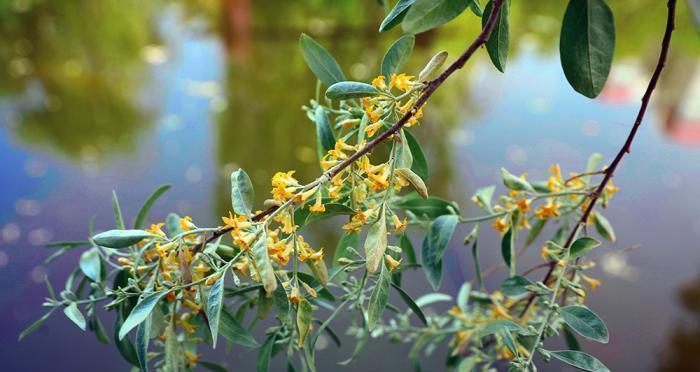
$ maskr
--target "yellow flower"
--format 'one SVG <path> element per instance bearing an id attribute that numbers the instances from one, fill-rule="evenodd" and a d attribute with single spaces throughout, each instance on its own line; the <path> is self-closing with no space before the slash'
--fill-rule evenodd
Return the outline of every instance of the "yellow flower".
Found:
<path id="1" fill-rule="evenodd" d="M 525 198 L 521 198 L 523 199 L 519 199 L 515 200 L 515 203 L 521 213 L 524 213 L 530 210 L 530 201 Z"/>
<path id="2" fill-rule="evenodd" d="M 388 88 L 387 87 L 384 75 L 380 75 L 372 80 L 372 85 L 376 88 L 380 90 L 385 90 Z"/>
<path id="3" fill-rule="evenodd" d="M 303 281 L 301 281 L 301 283 L 306 292 L 311 296 L 315 298 L 317 297 L 317 292 L 306 283 Z"/>
<path id="4" fill-rule="evenodd" d="M 402 259 L 401 257 L 398 261 L 394 259 L 394 258 L 387 254 L 385 254 L 385 259 L 389 267 L 390 271 L 392 271 L 398 267 L 399 267 L 402 261 Z"/>
<path id="5" fill-rule="evenodd" d="M 505 218 L 497 218 L 494 222 L 492 226 L 494 229 L 500 233 L 504 233 L 508 230 L 509 226 L 509 221 Z"/>
<path id="6" fill-rule="evenodd" d="M 369 138 L 373 137 L 376 132 L 384 125 L 384 120 L 380 120 L 375 123 L 369 125 L 365 127 L 365 132 L 367 137 Z"/>
<path id="7" fill-rule="evenodd" d="M 191 352 L 185 350 L 184 353 L 185 356 L 187 360 L 189 367 L 191 367 L 195 365 L 199 358 L 199 355 L 191 353 Z"/>
<path id="8" fill-rule="evenodd" d="M 605 192 L 607 198 L 612 198 L 616 192 L 617 193 L 619 191 L 619 187 L 618 187 L 614 185 L 612 180 L 605 186 L 604 190 L 604 194 Z"/>
<path id="9" fill-rule="evenodd" d="M 389 187 L 390 183 L 389 180 L 389 176 L 391 172 L 390 166 L 386 163 L 381 163 L 383 164 L 375 166 L 368 170 L 368 185 L 373 191 L 383 190 Z"/>
<path id="10" fill-rule="evenodd" d="M 290 303 L 297 304 L 301 302 L 305 300 L 304 299 L 301 295 L 299 289 L 296 287 L 292 287 L 290 294 L 288 298 Z"/>
<path id="11" fill-rule="evenodd" d="M 595 290 L 599 285 L 600 287 L 601 282 L 600 280 L 589 277 L 583 274 L 581 274 L 581 278 L 590 286 L 592 290 Z"/>
<path id="12" fill-rule="evenodd" d="M 188 216 L 183 217 L 185 218 L 180 218 L 179 221 L 179 225 L 182 230 L 186 232 L 196 228 L 196 226 L 192 223 L 192 219 Z"/>
<path id="13" fill-rule="evenodd" d="M 321 213 L 325 211 L 325 207 L 322 203 L 322 195 L 320 191 L 317 195 L 315 203 L 308 209 L 313 213 Z"/>
<path id="14" fill-rule="evenodd" d="M 164 225 L 164 223 L 158 223 L 156 224 L 151 224 L 150 228 L 145 230 L 148 232 L 155 235 L 162 236 L 160 237 L 165 237 L 166 235 L 161 229 Z"/>
<path id="15" fill-rule="evenodd" d="M 408 91 L 411 86 L 411 80 L 414 76 L 408 76 L 404 73 L 399 74 L 392 74 L 391 79 L 389 86 L 389 90 L 394 87 L 402 91 Z"/>
<path id="16" fill-rule="evenodd" d="M 402 222 L 396 214 L 393 214 L 391 218 L 392 218 L 392 222 L 394 226 L 394 229 L 387 234 L 393 234 L 397 232 L 405 230 L 405 229 L 407 225 L 407 220 L 404 216 L 404 220 Z"/>
<path id="17" fill-rule="evenodd" d="M 548 204 L 540 206 L 536 209 L 534 213 L 538 218 L 542 219 L 546 219 L 558 216 L 560 213 L 559 209 L 559 205 L 551 200 L 548 200 Z"/>

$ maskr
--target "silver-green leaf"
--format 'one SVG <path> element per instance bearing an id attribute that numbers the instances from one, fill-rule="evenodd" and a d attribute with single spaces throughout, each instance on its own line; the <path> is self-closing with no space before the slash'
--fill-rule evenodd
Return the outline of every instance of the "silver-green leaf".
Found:
<path id="1" fill-rule="evenodd" d="M 328 88 L 325 94 L 328 99 L 339 100 L 345 100 L 379 95 L 380 91 L 370 84 L 352 81 L 343 81 L 341 82 L 335 83 Z"/>
<path id="2" fill-rule="evenodd" d="M 442 273 L 442 259 L 450 241 L 459 220 L 458 215 L 442 215 L 435 219 L 431 224 L 428 233 L 423 241 L 422 252 L 422 261 L 423 269 L 428 280 L 436 291 L 440 285 Z"/>
<path id="3" fill-rule="evenodd" d="M 569 350 L 562 350 L 558 351 L 550 351 L 550 354 L 557 359 L 582 370 L 592 372 L 608 372 L 610 371 L 604 364 L 594 357 L 584 352 Z"/>
<path id="4" fill-rule="evenodd" d="M 413 49 L 415 42 L 415 37 L 411 34 L 406 34 L 401 37 L 392 44 L 384 56 L 381 63 L 381 75 L 382 75 L 388 78 L 393 74 L 398 74 L 408 59 Z"/>
<path id="5" fill-rule="evenodd" d="M 584 306 L 576 305 L 572 305 L 560 308 L 560 314 L 563 320 L 575 331 L 580 335 L 591 340 L 603 343 L 607 343 L 609 340 L 609 335 L 608 330 L 603 320 L 592 311 Z"/>
<path id="6" fill-rule="evenodd" d="M 242 215 L 250 215 L 253 208 L 254 194 L 252 183 L 246 172 L 243 169 L 239 169 L 231 173 L 231 194 L 233 211 L 237 214 Z"/>
<path id="7" fill-rule="evenodd" d="M 154 237 L 154 235 L 142 230 L 130 229 L 126 230 L 117 229 L 113 230 L 109 230 L 98 234 L 93 237 L 93 241 L 98 245 L 103 247 L 116 249 L 128 247 L 137 243 L 147 238 Z"/>
<path id="8" fill-rule="evenodd" d="M 340 82 L 345 80 L 343 73 L 336 61 L 326 49 L 313 39 L 306 34 L 302 34 L 300 38 L 300 48 L 307 64 L 317 78 L 326 86 L 330 86 L 335 83 Z"/>

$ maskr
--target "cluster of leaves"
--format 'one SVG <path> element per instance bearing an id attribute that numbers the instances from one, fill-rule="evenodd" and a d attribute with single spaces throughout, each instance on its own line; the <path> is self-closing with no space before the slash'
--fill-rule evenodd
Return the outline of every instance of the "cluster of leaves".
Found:
<path id="1" fill-rule="evenodd" d="M 407 33 L 392 44 L 382 60 L 380 74 L 370 83 L 347 81 L 337 62 L 323 46 L 305 34 L 300 37 L 300 50 L 319 83 L 318 95 L 303 110 L 316 127 L 319 162 L 323 172 L 318 179 L 302 185 L 292 171 L 276 173 L 265 210 L 255 211 L 252 184 L 243 169 L 231 174 L 232 207 L 222 226 L 201 229 L 190 218 L 169 214 L 165 220 L 142 229 L 152 205 L 170 186 L 159 187 L 147 200 L 128 230 L 115 193 L 113 199 L 116 228 L 95 234 L 91 225 L 87 241 L 54 243 L 51 260 L 72 249 L 87 247 L 58 297 L 47 280 L 49 312 L 20 335 L 20 339 L 41 325 L 55 309 L 61 309 L 79 328 L 93 330 L 101 341 L 110 342 L 96 311 L 100 302 L 109 301 L 103 308 L 117 313 L 113 341 L 126 361 L 145 371 L 152 367 L 166 371 L 188 370 L 197 365 L 218 371 L 225 368 L 199 359 L 198 346 L 209 344 L 216 348 L 218 336 L 244 347 L 257 348 L 257 371 L 266 371 L 274 354 L 285 354 L 291 371 L 297 366 L 314 371 L 317 338 L 324 332 L 340 346 L 340 340 L 330 324 L 342 312 L 351 313 L 352 325 L 347 331 L 358 340 L 352 355 L 340 364 L 349 364 L 362 352 L 369 337 L 389 336 L 392 340 L 415 343 L 409 358 L 418 366 L 420 352 L 431 353 L 449 338 L 447 365 L 461 371 L 488 370 L 506 365 L 515 370 L 532 370 L 535 353 L 547 361 L 554 358 L 586 371 L 604 371 L 608 369 L 594 357 L 580 350 L 575 334 L 605 344 L 609 335 L 603 321 L 583 304 L 588 288 L 600 283 L 583 273 L 596 263 L 584 257 L 601 243 L 588 235 L 566 242 L 569 229 L 578 221 L 597 187 L 593 180 L 606 172 L 598 166 L 602 156 L 593 154 L 585 171 L 565 178 L 556 164 L 547 180 L 535 182 L 502 169 L 504 194 L 494 199 L 496 186 L 478 189 L 472 200 L 485 214 L 466 218 L 457 204 L 429 195 L 425 182 L 429 178 L 428 162 L 410 128 L 419 124 L 423 108 L 420 98 L 447 58 L 446 52 L 437 53 L 416 77 L 400 73 L 414 46 L 414 35 L 445 24 L 468 8 L 486 23 L 492 13 L 500 8 L 495 28 L 485 46 L 496 68 L 504 71 L 508 52 L 508 2 L 490 1 L 483 9 L 477 0 L 400 0 L 381 23 L 380 32 L 401 24 Z M 602 0 L 570 0 L 562 27 L 562 65 L 573 88 L 591 98 L 599 93 L 610 68 L 614 38 L 611 13 Z M 439 292 L 445 253 L 459 225 L 473 225 L 464 240 L 473 253 L 476 279 L 463 284 L 449 312 L 427 315 L 424 309 L 435 302 L 453 301 L 451 296 Z M 497 291 L 485 289 L 477 243 L 481 224 L 486 222 L 502 235 L 501 253 L 510 273 Z M 300 232 L 320 220 L 339 217 L 347 220 L 332 258 L 324 257 L 324 249 L 313 249 Z M 517 270 L 517 259 L 545 230 L 545 224 L 558 224 L 540 252 L 551 274 L 538 282 Z M 401 272 L 421 268 L 435 291 L 415 300 L 401 285 Z M 614 230 L 602 214 L 593 212 L 585 222 L 606 239 L 615 240 Z M 274 312 L 274 325 L 265 329 L 265 339 L 259 343 L 248 330 Z M 546 350 L 543 340 L 563 333 L 570 350 Z M 407 229 L 424 235 L 419 259 Z M 601 196 L 603 207 L 618 189 L 609 183 Z M 390 303 L 393 291 L 405 303 L 406 311 Z M 388 157 L 372 153 L 378 146 L 386 146 Z M 251 308 L 256 312 L 248 326 L 244 323 Z M 520 235 L 525 235 L 521 249 L 517 249 Z M 324 98 L 319 96 L 323 85 L 327 87 Z"/>

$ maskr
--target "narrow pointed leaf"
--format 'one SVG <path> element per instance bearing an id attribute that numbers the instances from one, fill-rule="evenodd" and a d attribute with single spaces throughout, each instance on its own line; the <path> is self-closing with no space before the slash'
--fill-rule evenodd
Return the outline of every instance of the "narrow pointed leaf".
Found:
<path id="1" fill-rule="evenodd" d="M 388 302 L 389 296 L 389 289 L 391 285 L 391 274 L 384 263 L 382 263 L 379 277 L 373 290 L 370 296 L 368 308 L 368 327 L 371 331 L 381 316 Z"/>
<path id="2" fill-rule="evenodd" d="M 594 372 L 608 372 L 610 371 L 604 364 L 594 357 L 584 352 L 568 350 L 563 350 L 559 351 L 550 351 L 552 356 L 572 366 L 585 371 Z"/>
<path id="3" fill-rule="evenodd" d="M 225 280 L 226 274 L 228 270 L 224 270 L 220 277 L 212 286 L 209 293 L 206 305 L 206 313 L 212 337 L 212 347 L 216 349 L 220 319 L 222 310 Z"/>
<path id="4" fill-rule="evenodd" d="M 37 329 L 42 326 L 52 313 L 53 309 L 52 310 L 45 314 L 21 332 L 18 338 L 19 341 L 21 341 L 28 335 L 33 332 Z"/>
<path id="5" fill-rule="evenodd" d="M 130 331 L 148 318 L 154 308 L 160 299 L 168 293 L 168 291 L 163 291 L 161 292 L 156 292 L 148 294 L 141 298 L 122 325 L 119 331 L 119 340 L 123 339 L 128 333 Z"/>
<path id="6" fill-rule="evenodd" d="M 435 219 L 431 224 L 427 235 L 424 240 L 422 248 L 422 265 L 427 278 L 435 290 L 439 289 L 442 275 L 442 259 L 450 241 L 459 220 L 459 217 L 455 215 L 444 215 Z"/>
<path id="7" fill-rule="evenodd" d="M 505 71 L 509 47 L 509 22 L 508 5 L 509 1 L 504 1 L 503 5 L 502 5 L 494 28 L 489 38 L 486 43 L 486 48 L 489 56 L 495 67 L 501 72 Z M 485 27 L 493 9 L 493 1 L 489 1 L 484 10 L 484 13 L 482 19 L 482 27 Z"/>
<path id="8" fill-rule="evenodd" d="M 134 228 L 137 229 L 141 228 L 141 227 L 148 216 L 150 210 L 159 197 L 169 190 L 171 186 L 166 184 L 159 187 L 149 196 L 139 211 L 135 220 L 134 224 Z"/>
<path id="9" fill-rule="evenodd" d="M 403 19 L 405 17 L 406 13 L 416 0 L 399 0 L 395 6 L 384 19 L 380 25 L 379 32 L 383 32 L 388 30 L 394 27 L 400 23 Z"/>
<path id="10" fill-rule="evenodd" d="M 298 344 L 299 346 L 303 345 L 306 338 L 309 334 L 311 330 L 311 325 L 312 315 L 313 311 L 311 303 L 307 301 L 301 301 L 298 305 L 296 321 L 297 330 L 298 334 Z"/>
<path id="11" fill-rule="evenodd" d="M 427 326 L 427 320 L 424 314 L 420 308 L 411 297 L 408 293 L 404 291 L 401 287 L 391 282 L 391 285 L 399 294 L 402 299 L 406 304 L 414 313 L 425 326 Z"/>

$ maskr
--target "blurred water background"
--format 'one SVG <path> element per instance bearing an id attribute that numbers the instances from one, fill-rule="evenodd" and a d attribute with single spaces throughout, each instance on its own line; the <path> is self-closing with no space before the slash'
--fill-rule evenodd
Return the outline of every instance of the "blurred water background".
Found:
<path id="1" fill-rule="evenodd" d="M 45 266 L 46 243 L 56 240 L 80 240 L 86 237 L 88 220 L 95 215 L 98 229 L 112 228 L 110 193 L 115 188 L 126 214 L 133 216 L 152 189 L 165 182 L 174 185 L 150 215 L 161 220 L 169 210 L 192 216 L 201 225 L 216 224 L 229 207 L 228 174 L 241 166 L 253 176 L 259 202 L 266 198 L 270 178 L 276 170 L 296 169 L 300 180 L 310 181 L 318 173 L 312 127 L 299 108 L 314 94 L 315 81 L 297 49 L 299 33 L 306 31 L 330 49 L 350 79 L 367 80 L 377 75 L 382 54 L 401 31 L 376 35 L 383 9 L 373 0 L 258 1 L 246 0 L 76 0 L 72 1 L 12 0 L 0 2 L 0 333 L 3 371 L 92 370 L 123 371 L 129 368 L 111 345 L 104 345 L 57 314 L 39 330 L 18 344 L 17 334 L 41 314 L 45 275 L 60 284 L 77 264 L 78 251 Z M 426 149 L 431 166 L 430 193 L 460 202 L 469 215 L 480 213 L 468 203 L 475 188 L 496 183 L 500 166 L 542 178 L 551 163 L 560 163 L 565 172 L 582 170 L 589 153 L 600 152 L 610 159 L 627 134 L 657 55 L 665 17 L 665 2 L 657 0 L 611 1 L 616 16 L 617 44 L 613 70 L 602 96 L 592 101 L 572 92 L 559 66 L 558 34 L 565 1 L 513 1 L 511 16 L 511 53 L 505 75 L 497 72 L 482 51 L 434 96 L 416 133 Z M 605 259 L 594 272 L 604 283 L 589 299 L 589 305 L 606 320 L 612 335 L 608 347 L 586 342 L 583 346 L 614 370 L 700 371 L 700 197 L 700 40 L 683 5 L 668 64 L 635 145 L 614 180 L 621 189 L 606 215 L 616 227 L 619 242 L 604 246 L 604 252 L 636 245 L 634 250 Z M 409 346 L 374 339 L 357 363 L 347 368 L 336 365 L 353 350 L 350 338 L 341 350 L 323 341 L 319 370 L 406 370 Z M 477 33 L 481 22 L 468 11 L 447 26 L 419 36 L 407 70 L 416 73 L 432 54 L 444 48 L 456 56 Z M 443 292 L 454 294 L 463 280 L 474 278 L 470 253 L 456 237 L 448 252 Z M 223 361 L 233 370 L 251 370 L 255 353 L 235 348 L 227 355 L 221 348 L 206 358 Z M 500 261 L 497 235 L 489 230 L 480 244 L 485 266 Z M 317 246 L 335 247 L 338 231 L 321 227 L 310 236 Z M 430 290 L 421 272 L 405 276 L 404 282 L 414 296 Z M 423 363 L 430 370 L 439 370 L 445 354 L 438 352 Z M 537 249 L 531 250 L 521 268 L 539 262 Z M 505 273 L 491 276 L 486 285 L 495 289 Z M 553 363 L 544 370 L 563 370 L 562 365 Z"/>

